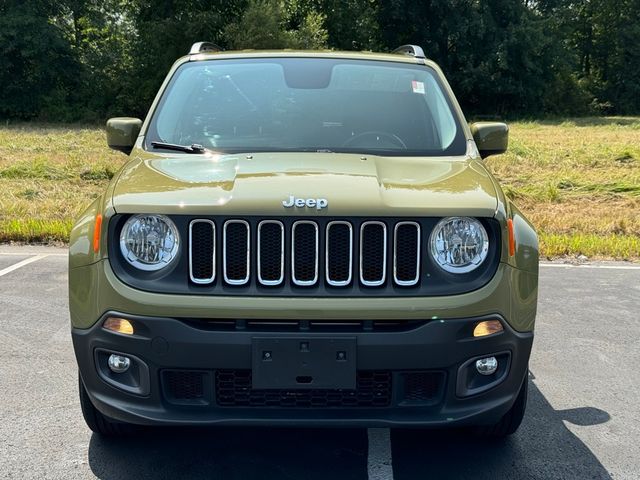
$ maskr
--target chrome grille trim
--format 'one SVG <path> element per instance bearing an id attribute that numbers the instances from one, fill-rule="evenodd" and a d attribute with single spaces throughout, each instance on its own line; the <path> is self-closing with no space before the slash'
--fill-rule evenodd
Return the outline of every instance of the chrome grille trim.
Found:
<path id="1" fill-rule="evenodd" d="M 251 240 L 250 242 L 251 235 L 250 226 L 248 222 L 244 220 L 228 220 L 224 223 L 223 234 L 223 276 L 225 281 L 230 285 L 243 285 L 249 282 L 250 275 L 250 248 Z M 227 227 L 232 224 L 243 224 L 247 231 L 246 260 L 246 277 L 242 279 L 230 279 L 227 274 Z"/>
<path id="2" fill-rule="evenodd" d="M 353 227 L 351 223 L 347 221 L 331 221 L 326 225 L 325 236 L 325 270 L 327 283 L 332 286 L 345 286 L 351 284 L 353 273 Z M 329 235 L 331 227 L 335 225 L 347 225 L 349 229 L 349 275 L 346 281 L 337 281 L 330 278 L 329 260 L 330 256 L 330 246 Z"/>
<path id="3" fill-rule="evenodd" d="M 319 245 L 318 225 L 316 222 L 308 220 L 300 220 L 293 223 L 291 232 L 291 274 L 293 283 L 298 286 L 312 286 L 316 284 L 318 280 L 318 267 Z M 302 280 L 297 280 L 295 272 L 295 247 L 296 235 L 295 231 L 298 226 L 304 224 L 312 224 L 315 230 L 315 253 L 314 276 L 313 280 L 308 281 Z"/>
<path id="4" fill-rule="evenodd" d="M 218 280 L 232 286 L 287 286 L 310 287 L 322 285 L 331 288 L 357 288 L 357 284 L 367 287 L 414 287 L 422 284 L 422 250 L 424 243 L 422 236 L 423 224 L 415 219 L 369 220 L 334 219 L 330 220 L 265 218 L 253 220 L 238 218 L 220 220 L 205 218 L 193 218 L 186 226 L 189 241 L 186 278 L 192 285 L 211 286 Z"/>
<path id="5" fill-rule="evenodd" d="M 274 286 L 279 285 L 283 282 L 284 278 L 285 241 L 285 236 L 284 225 L 281 221 L 273 220 L 263 220 L 258 224 L 257 245 L 257 262 L 258 280 L 260 284 L 267 286 Z M 278 280 L 265 280 L 262 278 L 261 265 L 261 229 L 264 224 L 274 224 L 279 225 L 281 238 L 280 261 L 280 276 Z"/>
<path id="6" fill-rule="evenodd" d="M 393 274 L 395 283 L 400 286 L 413 286 L 418 283 L 420 276 L 421 246 L 421 235 L 420 224 L 412 221 L 400 221 L 395 224 L 394 231 L 393 258 Z M 413 225 L 416 229 L 417 239 L 416 266 L 416 277 L 412 280 L 399 280 L 397 277 L 397 234 L 398 228 L 403 225 Z"/>
<path id="7" fill-rule="evenodd" d="M 384 284 L 386 279 L 387 257 L 387 228 L 385 223 L 380 221 L 366 221 L 361 224 L 360 228 L 359 251 L 359 274 L 361 283 L 366 286 L 380 286 Z M 364 279 L 363 264 L 363 242 L 364 234 L 363 236 L 364 229 L 369 225 L 379 225 L 383 227 L 383 251 L 382 274 L 382 279 L 374 281 Z"/>
<path id="8" fill-rule="evenodd" d="M 190 279 L 193 283 L 200 284 L 210 284 L 215 280 L 216 274 L 216 229 L 215 224 L 213 221 L 205 219 L 195 219 L 190 222 L 189 227 L 189 271 Z M 193 225 L 199 223 L 210 224 L 212 231 L 213 238 L 212 265 L 212 276 L 209 278 L 196 278 L 193 274 L 193 243 L 192 239 Z"/>

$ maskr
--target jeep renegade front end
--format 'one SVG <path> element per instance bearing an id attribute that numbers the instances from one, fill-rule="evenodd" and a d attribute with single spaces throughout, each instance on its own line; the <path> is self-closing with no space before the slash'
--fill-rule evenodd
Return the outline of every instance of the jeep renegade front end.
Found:
<path id="1" fill-rule="evenodd" d="M 144 122 L 131 118 L 112 118 L 107 125 L 108 145 L 131 155 L 128 162 L 81 217 L 70 234 L 69 289 L 73 343 L 79 367 L 81 404 L 87 424 L 99 434 L 121 434 L 132 424 L 160 425 L 473 426 L 490 435 L 513 433 L 524 416 L 528 366 L 536 311 L 538 274 L 537 234 L 506 196 L 481 159 L 506 150 L 508 129 L 505 124 L 484 122 L 468 125 L 440 69 L 416 46 L 405 46 L 390 54 L 343 52 L 223 52 L 203 41 L 173 65 Z"/>

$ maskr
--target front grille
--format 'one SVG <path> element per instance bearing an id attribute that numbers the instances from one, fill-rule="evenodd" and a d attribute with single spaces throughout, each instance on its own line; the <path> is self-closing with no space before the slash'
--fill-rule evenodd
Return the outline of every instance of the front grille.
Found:
<path id="1" fill-rule="evenodd" d="M 250 223 L 240 219 L 221 221 L 217 226 L 222 232 L 221 243 L 222 259 L 216 264 L 216 225 L 213 220 L 191 220 L 189 231 L 189 271 L 192 284 L 214 284 L 218 268 L 226 286 L 247 286 L 252 280 L 252 271 L 256 271 L 254 282 L 262 286 L 273 287 L 288 285 L 299 287 L 315 287 L 323 283 L 330 288 L 348 287 L 355 283 L 365 288 L 380 287 L 390 284 L 400 287 L 416 286 L 420 284 L 421 240 L 422 231 L 418 223 L 409 221 L 387 222 L 372 220 L 353 223 L 342 220 L 319 222 L 312 220 L 300 220 L 285 223 L 279 220 L 265 220 Z M 393 276 L 387 273 L 393 269 Z"/>
<path id="2" fill-rule="evenodd" d="M 329 389 L 291 390 L 280 389 L 270 390 L 251 389 L 252 381 L 251 370 L 217 370 L 215 376 L 216 404 L 222 407 L 277 407 L 282 408 L 379 407 L 386 407 L 390 405 L 392 396 L 392 374 L 388 371 L 357 371 L 356 390 L 333 390 Z"/>
<path id="3" fill-rule="evenodd" d="M 325 216 L 324 211 L 312 216 L 261 216 L 175 215 L 171 217 L 180 235 L 180 256 L 161 274 L 141 271 L 130 265 L 122 255 L 118 242 L 109 242 L 109 264 L 120 281 L 136 289 L 164 294 L 234 297 L 331 298 L 367 298 L 428 297 L 458 295 L 478 290 L 493 278 L 500 264 L 501 248 L 501 224 L 494 219 L 480 218 L 488 234 L 489 248 L 487 259 L 473 271 L 462 275 L 453 275 L 440 268 L 429 251 L 431 233 L 441 219 L 437 217 L 367 217 Z M 109 223 L 109 238 L 119 238 L 129 215 L 117 215 Z M 314 310 L 313 318 L 321 318 L 321 310 Z M 297 240 L 292 239 L 295 223 Z M 296 282 L 294 282 L 294 255 Z"/>

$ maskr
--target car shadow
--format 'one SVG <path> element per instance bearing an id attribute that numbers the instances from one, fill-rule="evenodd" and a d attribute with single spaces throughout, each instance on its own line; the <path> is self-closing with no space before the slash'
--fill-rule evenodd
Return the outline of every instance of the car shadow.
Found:
<path id="1" fill-rule="evenodd" d="M 314 429 L 226 428 L 186 429 L 171 428 L 167 429 L 148 429 L 136 436 L 123 439 L 109 439 L 93 434 L 89 447 L 89 465 L 94 475 L 104 480 L 202 478 L 231 480 L 262 479 L 367 479 L 367 431 L 363 429 Z M 609 415 L 600 409 L 587 407 L 555 411 L 531 380 L 526 418 L 516 435 L 504 441 L 488 441 L 475 438 L 464 431 L 451 431 L 392 430 L 393 477 L 397 480 L 424 478 L 517 478 L 610 479 L 609 474 L 588 447 L 565 426 L 565 421 L 581 426 L 597 425 L 609 420 Z"/>
<path id="2" fill-rule="evenodd" d="M 367 465 L 367 433 L 365 429 L 315 429 L 249 428 L 240 428 L 164 429 L 149 429 L 136 436 L 124 439 L 111 439 L 92 434 L 89 447 L 89 465 L 94 475 L 105 480 L 177 479 L 181 478 L 238 480 L 259 479 L 366 479 Z"/>
<path id="3" fill-rule="evenodd" d="M 392 452 L 395 480 L 404 480 L 420 478 L 474 479 L 548 479 L 552 478 L 573 479 L 612 479 L 610 475 L 591 450 L 566 427 L 565 422 L 580 426 L 594 426 L 611 420 L 608 412 L 592 407 L 584 407 L 565 410 L 554 410 L 530 377 L 527 410 L 522 424 L 516 434 L 506 439 L 497 441 L 483 440 L 464 430 L 439 431 L 393 430 L 392 435 Z"/>

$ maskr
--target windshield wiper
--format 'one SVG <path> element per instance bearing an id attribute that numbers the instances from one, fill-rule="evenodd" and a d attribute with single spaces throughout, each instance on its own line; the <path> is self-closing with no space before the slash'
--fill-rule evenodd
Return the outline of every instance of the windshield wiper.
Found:
<path id="1" fill-rule="evenodd" d="M 184 152 L 197 154 L 204 153 L 205 149 L 202 145 L 198 144 L 193 144 L 189 146 L 185 145 L 174 144 L 162 142 L 152 141 L 151 144 L 154 148 L 160 148 L 164 149 Z"/>

